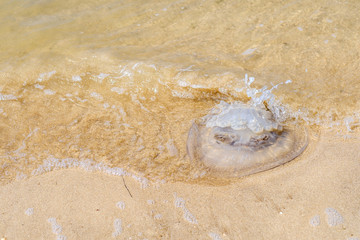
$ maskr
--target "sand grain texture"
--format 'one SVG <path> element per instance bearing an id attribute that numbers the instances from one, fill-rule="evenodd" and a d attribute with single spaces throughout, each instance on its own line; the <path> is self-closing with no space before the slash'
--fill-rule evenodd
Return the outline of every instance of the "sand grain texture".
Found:
<path id="1" fill-rule="evenodd" d="M 334 133 L 323 132 L 317 141 L 311 141 L 307 150 L 298 159 L 278 168 L 244 178 L 224 186 L 212 186 L 201 184 L 174 183 L 152 184 L 148 188 L 142 189 L 139 183 L 132 178 L 126 177 L 124 179 L 133 197 L 131 197 L 124 185 L 121 177 L 111 176 L 101 173 L 94 173 L 73 169 L 55 171 L 28 179 L 14 182 L 0 187 L 0 236 L 9 239 L 57 239 L 47 219 L 54 218 L 62 229 L 61 235 L 67 239 L 138 239 L 314 239 L 352 239 L 360 236 L 360 179 L 359 175 L 360 167 L 359 138 L 345 140 Z M 334 209 L 344 220 L 332 225 L 327 224 L 328 218 L 325 209 Z M 190 214 L 196 221 L 187 221 L 184 212 Z M 33 215 L 28 215 L 23 212 L 33 207 Z M 121 232 L 113 228 L 121 222 Z M 318 214 L 317 224 L 310 224 Z M 125 208 L 120 209 L 117 205 L 120 201 Z"/>

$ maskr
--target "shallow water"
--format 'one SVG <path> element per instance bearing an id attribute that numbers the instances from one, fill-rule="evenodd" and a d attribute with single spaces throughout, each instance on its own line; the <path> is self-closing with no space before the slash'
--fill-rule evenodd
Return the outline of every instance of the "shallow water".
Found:
<path id="1" fill-rule="evenodd" d="M 206 1 L 80 1 L 40 0 L 14 1 L 6 0 L 0 2 L 0 145 L 1 180 L 6 181 L 32 175 L 46 159 L 76 161 L 91 161 L 125 169 L 129 172 L 152 179 L 179 180 L 192 180 L 204 175 L 204 170 L 191 163 L 186 153 L 186 138 L 193 119 L 206 115 L 211 108 L 222 100 L 229 102 L 238 101 L 265 104 L 283 124 L 300 121 L 310 128 L 321 126 L 332 128 L 347 136 L 360 125 L 360 58 L 359 54 L 360 44 L 360 1 L 228 1 L 224 0 Z M 247 78 L 246 74 L 256 79 Z"/>

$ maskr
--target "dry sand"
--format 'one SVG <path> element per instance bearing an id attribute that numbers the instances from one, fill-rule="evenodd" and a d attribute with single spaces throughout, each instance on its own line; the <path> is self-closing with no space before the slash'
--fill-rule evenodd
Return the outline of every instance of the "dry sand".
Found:
<path id="1" fill-rule="evenodd" d="M 140 183 L 130 177 L 111 176 L 104 173 L 94 173 L 76 169 L 59 170 L 24 180 L 20 180 L 0 187 L 0 236 L 7 240 L 14 239 L 208 239 L 342 239 L 360 239 L 360 138 L 358 134 L 349 139 L 338 136 L 333 132 L 324 132 L 318 137 L 313 136 L 307 150 L 298 158 L 290 163 L 268 171 L 243 178 L 224 186 L 211 186 L 203 184 L 172 183 L 152 184 L 146 188 L 142 188 Z"/>

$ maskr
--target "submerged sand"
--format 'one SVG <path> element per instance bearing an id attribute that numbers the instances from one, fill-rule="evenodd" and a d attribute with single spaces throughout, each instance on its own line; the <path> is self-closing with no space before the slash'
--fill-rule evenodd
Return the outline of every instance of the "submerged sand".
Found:
<path id="1" fill-rule="evenodd" d="M 360 151 L 360 134 L 351 134 L 346 138 L 334 132 L 322 131 L 320 135 L 312 134 L 308 148 L 299 158 L 287 164 L 271 170 L 243 178 L 224 186 L 212 186 L 204 184 L 191 184 L 183 182 L 167 183 L 152 183 L 144 189 L 139 182 L 130 177 L 111 176 L 104 173 L 94 173 L 76 169 L 59 170 L 11 183 L 0 187 L 0 237 L 7 239 L 120 239 L 252 239 L 360 239 Z"/>

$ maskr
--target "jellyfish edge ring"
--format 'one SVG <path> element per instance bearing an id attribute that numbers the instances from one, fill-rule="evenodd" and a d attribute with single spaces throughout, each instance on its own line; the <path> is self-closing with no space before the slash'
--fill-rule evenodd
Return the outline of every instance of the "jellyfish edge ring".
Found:
<path id="1" fill-rule="evenodd" d="M 223 177 L 241 177 L 274 168 L 292 160 L 301 154 L 305 149 L 308 143 L 307 132 L 305 127 L 300 125 L 288 126 L 284 126 L 276 122 L 272 113 L 264 108 L 255 107 L 239 102 L 230 104 L 222 102 L 211 110 L 209 114 L 200 119 L 195 120 L 190 129 L 188 134 L 187 145 L 187 151 L 191 160 L 199 162 L 209 169 L 212 174 Z"/>

